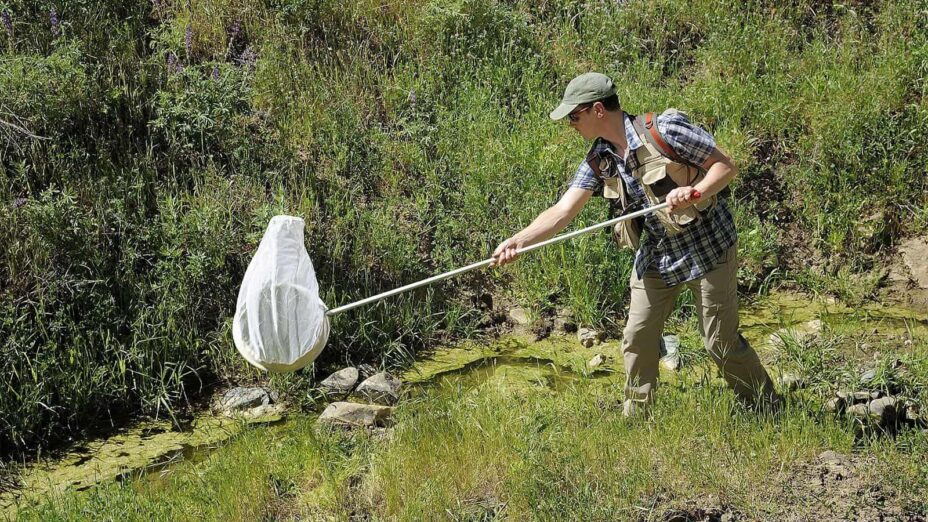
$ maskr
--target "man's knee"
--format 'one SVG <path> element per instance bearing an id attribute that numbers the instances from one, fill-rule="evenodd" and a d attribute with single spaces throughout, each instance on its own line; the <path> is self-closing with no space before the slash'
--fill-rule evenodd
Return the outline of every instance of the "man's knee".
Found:
<path id="1" fill-rule="evenodd" d="M 641 353 L 643 349 L 650 349 L 652 344 L 658 346 L 662 325 L 655 325 L 653 321 L 648 322 L 642 320 L 634 321 L 630 319 L 623 332 L 622 349 L 623 352 Z"/>

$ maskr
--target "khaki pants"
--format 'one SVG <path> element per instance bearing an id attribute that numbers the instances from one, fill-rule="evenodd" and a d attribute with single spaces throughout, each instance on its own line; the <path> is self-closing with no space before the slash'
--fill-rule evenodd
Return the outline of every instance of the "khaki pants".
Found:
<path id="1" fill-rule="evenodd" d="M 720 264 L 703 278 L 668 287 L 656 271 L 648 270 L 641 279 L 633 268 L 630 281 L 631 301 L 622 347 L 627 377 L 625 387 L 625 411 L 627 415 L 652 401 L 658 378 L 660 342 L 665 322 L 672 311 L 677 297 L 685 284 L 694 293 L 699 314 L 699 326 L 706 348 L 727 382 L 741 399 L 753 405 L 759 398 L 774 403 L 777 399 L 771 382 L 756 353 L 739 333 L 737 282 L 737 244 L 725 254 Z"/>

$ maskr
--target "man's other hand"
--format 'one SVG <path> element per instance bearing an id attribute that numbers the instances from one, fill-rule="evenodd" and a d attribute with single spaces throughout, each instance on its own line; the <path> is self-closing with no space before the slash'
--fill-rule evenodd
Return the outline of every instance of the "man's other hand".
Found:
<path id="1" fill-rule="evenodd" d="M 492 255 L 493 261 L 490 266 L 493 267 L 508 264 L 514 262 L 519 256 L 516 249 L 520 248 L 519 242 L 514 237 L 506 240 L 497 247 Z"/>
<path id="2" fill-rule="evenodd" d="M 684 209 L 693 205 L 699 197 L 699 192 L 691 186 L 687 186 L 674 189 L 667 194 L 666 201 L 669 206 L 669 210 Z"/>

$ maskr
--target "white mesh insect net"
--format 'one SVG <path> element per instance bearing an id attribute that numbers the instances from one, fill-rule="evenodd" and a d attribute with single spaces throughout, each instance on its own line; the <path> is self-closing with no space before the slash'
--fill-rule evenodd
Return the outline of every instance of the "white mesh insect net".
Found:
<path id="1" fill-rule="evenodd" d="M 327 309 L 319 296 L 319 289 L 312 264 L 304 245 L 304 221 L 300 218 L 282 215 L 272 218 L 257 250 L 246 271 L 238 297 L 233 323 L 233 339 L 238 350 L 248 362 L 261 369 L 273 372 L 289 372 L 305 367 L 316 359 L 326 344 L 329 333 L 329 323 L 326 313 Z"/>
<path id="2" fill-rule="evenodd" d="M 493 257 L 370 297 L 329 310 L 321 300 L 314 270 L 303 241 L 304 221 L 300 218 L 282 215 L 273 217 L 246 272 L 239 294 L 233 324 L 233 339 L 238 350 L 250 363 L 264 370 L 275 372 L 295 371 L 315 361 L 327 342 L 330 328 L 328 317 L 394 295 L 493 264 Z M 635 218 L 669 206 L 663 203 L 518 249 L 517 253 L 524 253 L 629 219 Z"/>

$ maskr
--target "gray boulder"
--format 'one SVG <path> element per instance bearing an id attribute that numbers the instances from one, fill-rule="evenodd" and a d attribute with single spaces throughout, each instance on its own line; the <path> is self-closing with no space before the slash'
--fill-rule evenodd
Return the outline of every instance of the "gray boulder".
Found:
<path id="1" fill-rule="evenodd" d="M 868 404 L 869 415 L 871 419 L 883 425 L 888 425 L 893 423 L 896 419 L 897 412 L 896 405 L 896 399 L 893 397 L 883 397 L 885 398 L 875 399 Z"/>
<path id="2" fill-rule="evenodd" d="M 345 402 L 333 402 L 325 409 L 319 418 L 319 422 L 326 424 L 354 427 L 364 427 L 369 428 L 387 425 L 392 415 L 393 408 L 387 406 L 369 405 Z"/>
<path id="3" fill-rule="evenodd" d="M 855 404 L 848 407 L 847 410 L 848 415 L 860 419 L 867 419 L 869 416 L 869 409 L 867 404 Z"/>
<path id="4" fill-rule="evenodd" d="M 559 309 L 557 312 L 553 322 L 554 329 L 558 331 L 563 331 L 567 333 L 573 333 L 577 331 L 577 325 L 568 309 Z"/>
<path id="5" fill-rule="evenodd" d="M 328 395 L 342 395 L 350 393 L 354 388 L 359 378 L 359 369 L 352 367 L 347 367 L 332 374 L 320 383 L 320 388 L 322 392 Z"/>
<path id="6" fill-rule="evenodd" d="M 221 398 L 218 403 L 218 408 L 224 412 L 233 412 L 251 409 L 260 406 L 264 406 L 273 403 L 271 395 L 265 388 L 259 387 L 236 387 L 226 392 Z"/>
<path id="7" fill-rule="evenodd" d="M 384 372 L 380 372 L 363 381 L 356 391 L 369 400 L 376 403 L 391 405 L 395 403 L 398 399 L 402 384 L 400 380 Z"/>
<path id="8" fill-rule="evenodd" d="M 834 413 L 843 413 L 847 404 L 847 399 L 840 397 L 835 397 L 825 402 L 825 410 Z"/>

